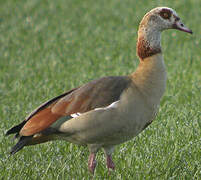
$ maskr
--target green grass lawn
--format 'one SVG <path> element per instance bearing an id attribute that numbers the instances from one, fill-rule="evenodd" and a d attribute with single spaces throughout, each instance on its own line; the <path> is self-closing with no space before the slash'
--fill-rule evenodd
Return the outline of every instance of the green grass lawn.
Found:
<path id="1" fill-rule="evenodd" d="M 201 4 L 200 0 L 179 1 L 171 0 L 167 2 L 160 0 L 155 1 L 121 0 L 61 0 L 57 1 L 51 0 L 0 0 L 0 127 L 0 179 L 43 179 L 47 180 L 64 179 L 88 179 L 92 176 L 88 172 L 87 168 L 88 150 L 84 148 L 62 141 L 53 142 L 25 148 L 14 156 L 8 159 L 8 152 L 15 143 L 12 137 L 4 137 L 5 131 L 23 120 L 32 110 L 45 101 L 68 90 L 100 77 L 110 75 L 125 75 L 134 71 L 138 63 L 136 51 L 137 28 L 142 17 L 147 11 L 157 6 L 168 6 L 174 8 L 180 16 L 186 26 L 192 29 L 195 34 L 191 35 L 174 30 L 165 31 L 162 36 L 162 45 L 168 74 L 167 89 L 162 101 L 158 115 L 154 122 L 147 129 L 134 139 L 121 145 L 117 146 L 113 158 L 116 165 L 116 169 L 109 178 L 105 163 L 104 154 L 100 152 L 97 159 L 98 163 L 94 178 L 95 179 L 201 179 L 201 90 L 201 25 L 200 21 L 201 13 Z"/>

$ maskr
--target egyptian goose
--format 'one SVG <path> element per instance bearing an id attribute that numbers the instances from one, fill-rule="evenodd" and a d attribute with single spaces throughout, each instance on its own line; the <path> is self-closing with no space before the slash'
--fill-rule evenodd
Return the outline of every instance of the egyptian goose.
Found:
<path id="1" fill-rule="evenodd" d="M 146 128 L 153 120 L 155 116 L 162 96 L 165 90 L 166 82 L 166 72 L 161 49 L 161 31 L 168 29 L 176 29 L 192 34 L 191 30 L 184 26 L 177 14 L 173 9 L 166 7 L 157 7 L 146 14 L 139 25 L 137 47 L 137 54 L 141 62 L 135 72 L 127 76 L 113 76 L 105 77 L 95 80 L 77 88 L 71 90 L 44 103 L 35 110 L 21 123 L 7 131 L 6 135 L 13 134 L 19 139 L 18 143 L 11 149 L 11 154 L 14 154 L 25 146 L 42 143 L 53 140 L 64 140 L 81 145 L 88 146 L 90 153 L 88 163 L 88 168 L 93 174 L 96 166 L 95 156 L 99 149 L 103 148 L 106 156 L 106 162 L 107 168 L 115 169 L 111 156 L 115 146 L 131 139 L 136 136 Z"/>

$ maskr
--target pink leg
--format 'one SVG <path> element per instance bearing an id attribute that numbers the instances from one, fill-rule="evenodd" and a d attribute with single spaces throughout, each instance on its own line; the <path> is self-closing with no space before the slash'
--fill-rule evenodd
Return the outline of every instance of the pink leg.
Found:
<path id="1" fill-rule="evenodd" d="M 110 167 L 113 171 L 115 169 L 115 165 L 113 161 L 112 162 L 112 158 L 111 155 L 107 155 L 106 160 L 107 158 L 107 167 L 109 171 Z"/>
<path id="2" fill-rule="evenodd" d="M 95 161 L 96 154 L 95 153 L 91 153 L 89 156 L 88 163 L 88 168 L 91 173 L 94 174 L 95 169 L 96 165 L 96 159 Z"/>

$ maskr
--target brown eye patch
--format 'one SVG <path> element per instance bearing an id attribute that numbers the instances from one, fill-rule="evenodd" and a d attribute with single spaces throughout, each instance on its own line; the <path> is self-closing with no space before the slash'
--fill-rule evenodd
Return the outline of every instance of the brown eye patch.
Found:
<path id="1" fill-rule="evenodd" d="M 172 14 L 172 12 L 168 9 L 162 9 L 159 13 L 160 16 L 164 19 L 170 19 L 170 18 Z"/>

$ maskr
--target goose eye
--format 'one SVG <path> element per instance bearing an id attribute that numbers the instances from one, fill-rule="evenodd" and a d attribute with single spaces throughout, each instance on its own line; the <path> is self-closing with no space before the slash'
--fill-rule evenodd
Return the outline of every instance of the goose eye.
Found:
<path id="1" fill-rule="evenodd" d="M 170 16 L 166 13 L 163 13 L 162 15 L 164 19 L 168 19 L 169 17 Z"/>
<path id="2" fill-rule="evenodd" d="M 163 10 L 159 13 L 160 15 L 163 19 L 170 19 L 171 15 L 171 12 L 168 10 L 165 9 Z"/>

